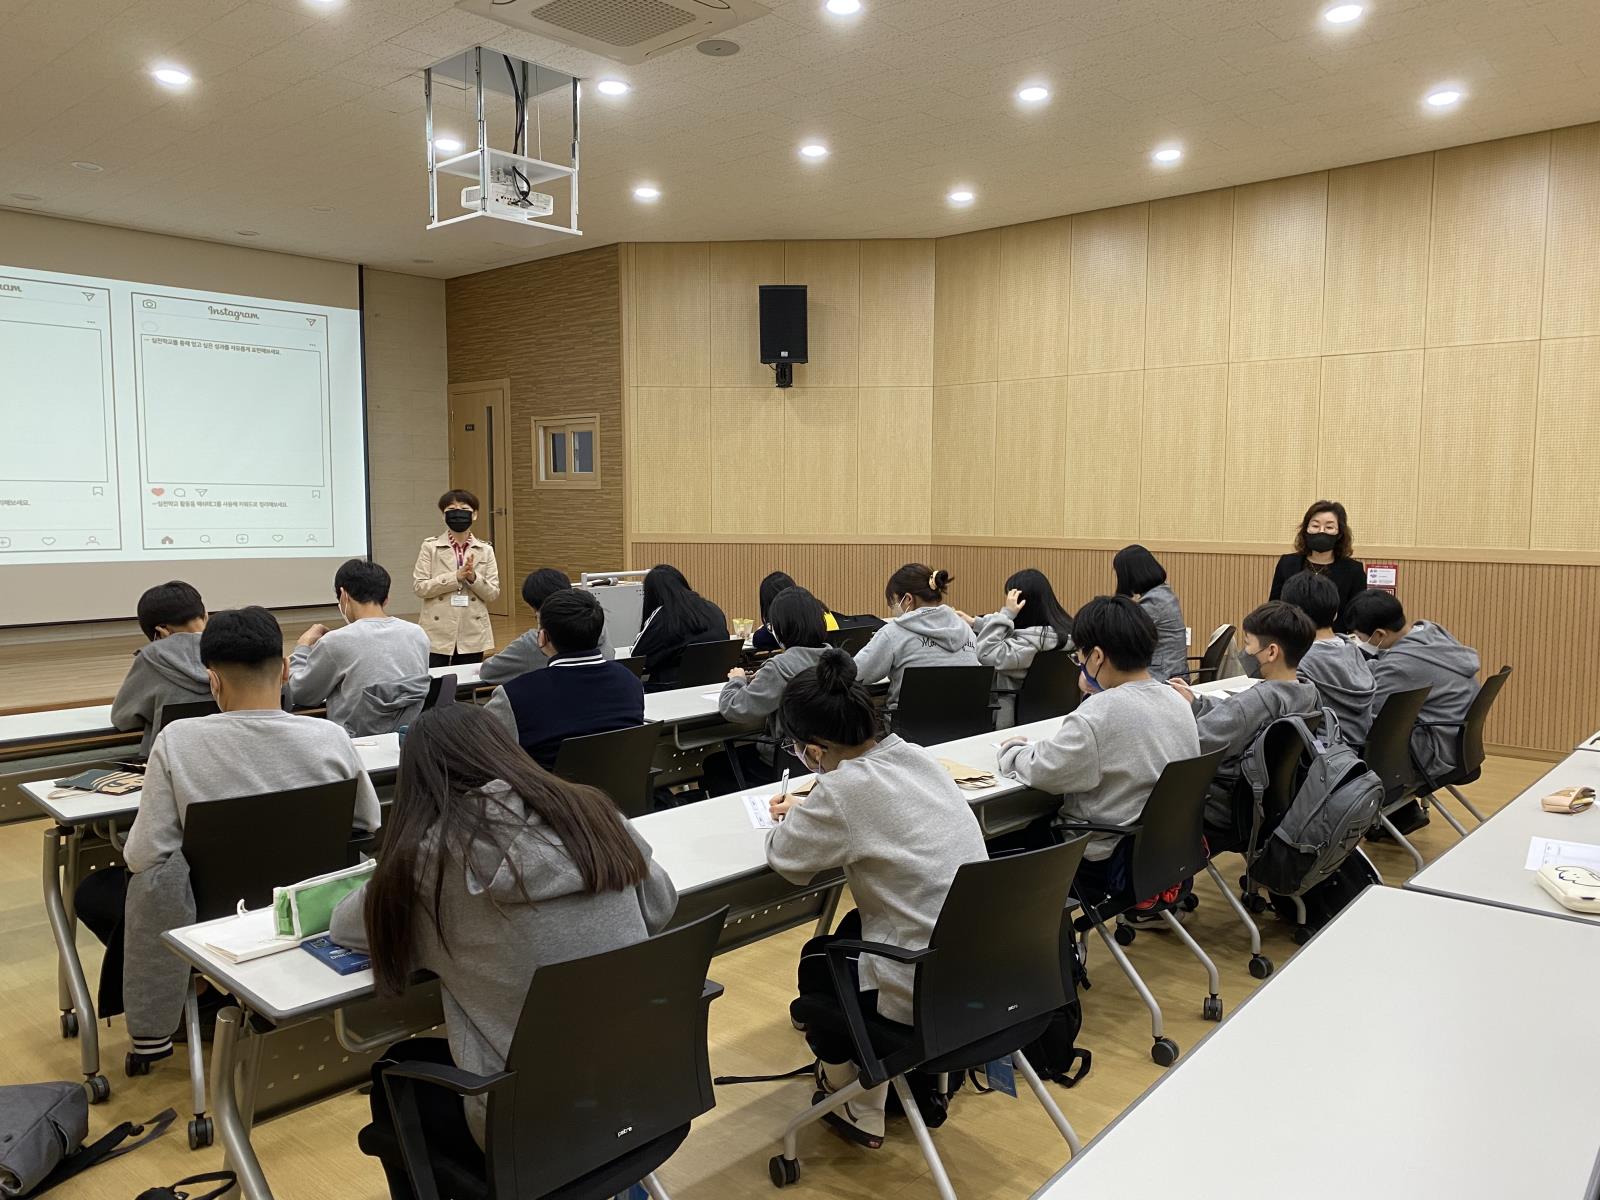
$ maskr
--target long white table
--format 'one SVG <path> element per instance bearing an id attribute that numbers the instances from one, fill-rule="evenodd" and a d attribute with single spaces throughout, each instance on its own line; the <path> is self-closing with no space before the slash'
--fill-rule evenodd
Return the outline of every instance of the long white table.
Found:
<path id="1" fill-rule="evenodd" d="M 1590 924 L 1600 924 L 1600 914 L 1585 914 L 1566 909 L 1542 890 L 1525 864 L 1532 836 L 1600 845 L 1600 805 L 1576 814 L 1552 814 L 1541 809 L 1540 798 L 1562 787 L 1585 785 L 1600 790 L 1600 754 L 1581 750 L 1575 752 L 1481 825 L 1415 875 L 1404 885 L 1408 889 Z"/>
<path id="2" fill-rule="evenodd" d="M 1421 1196 L 1463 1200 L 1586 1200 L 1595 1194 L 1600 1128 L 1582 1082 L 1600 1073 L 1600 1038 L 1589 1035 L 1587 998 L 1600 992 L 1600 932 L 1574 924 L 1380 886 L 1366 891 L 1036 1194 L 1036 1200 L 1130 1200 L 1135 1197 L 1226 1195 L 1232 1200 L 1416 1200 Z"/>

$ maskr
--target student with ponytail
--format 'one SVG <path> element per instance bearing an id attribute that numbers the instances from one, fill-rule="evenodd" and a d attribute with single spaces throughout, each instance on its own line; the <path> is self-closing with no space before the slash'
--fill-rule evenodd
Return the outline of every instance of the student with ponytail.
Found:
<path id="1" fill-rule="evenodd" d="M 976 639 L 970 624 L 945 602 L 945 592 L 953 580 L 949 572 L 914 563 L 903 566 L 890 577 L 884 591 L 892 617 L 855 656 L 856 674 L 869 684 L 887 677 L 890 682 L 884 712 L 891 715 L 898 705 L 903 671 L 908 667 L 977 666 Z"/>
<path id="2" fill-rule="evenodd" d="M 792 882 L 803 882 L 826 870 L 842 869 L 857 906 L 832 935 L 811 940 L 801 952 L 798 989 L 805 998 L 839 1003 L 821 946 L 833 938 L 864 938 L 915 950 L 926 947 L 956 871 L 962 864 L 987 858 L 985 843 L 969 804 L 943 767 L 926 751 L 891 734 L 881 734 L 870 694 L 858 678 L 854 662 L 839 649 L 825 649 L 816 665 L 793 677 L 784 691 L 779 713 L 793 752 L 817 777 L 808 796 L 774 796 L 769 806 L 781 824 L 768 835 L 768 865 Z M 862 954 L 857 965 L 863 1004 L 887 1021 L 911 1024 L 913 967 Z M 825 1120 L 850 1141 L 874 1149 L 882 1145 L 887 1084 L 870 1090 Z M 807 1038 L 818 1058 L 817 1087 L 834 1092 L 856 1078 L 850 1050 L 841 1012 L 837 1027 L 808 1029 Z"/>

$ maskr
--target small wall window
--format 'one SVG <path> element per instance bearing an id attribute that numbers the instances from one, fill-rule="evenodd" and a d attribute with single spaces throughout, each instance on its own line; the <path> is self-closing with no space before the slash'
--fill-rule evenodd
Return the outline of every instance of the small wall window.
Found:
<path id="1" fill-rule="evenodd" d="M 592 415 L 541 420 L 534 423 L 534 433 L 538 456 L 537 480 L 540 486 L 574 488 L 596 488 L 600 486 L 599 467 L 598 417 Z"/>

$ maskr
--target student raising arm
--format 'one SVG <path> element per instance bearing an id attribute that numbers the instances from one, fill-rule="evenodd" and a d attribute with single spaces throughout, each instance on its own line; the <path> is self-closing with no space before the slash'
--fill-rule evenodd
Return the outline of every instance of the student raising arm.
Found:
<path id="1" fill-rule="evenodd" d="M 1058 600 L 1046 575 L 1035 569 L 1025 569 L 1012 575 L 1005 583 L 1006 599 L 1000 611 L 972 621 L 976 634 L 976 652 L 979 663 L 995 668 L 996 728 L 1009 728 L 1015 724 L 1016 695 L 1038 653 L 1072 648 L 1072 618 Z"/>

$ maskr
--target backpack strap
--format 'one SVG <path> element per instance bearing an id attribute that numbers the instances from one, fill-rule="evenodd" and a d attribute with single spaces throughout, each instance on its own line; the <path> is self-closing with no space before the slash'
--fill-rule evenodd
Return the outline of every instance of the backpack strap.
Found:
<path id="1" fill-rule="evenodd" d="M 224 1170 L 191 1176 L 177 1181 L 170 1186 L 151 1188 L 139 1194 L 138 1200 L 215 1200 L 237 1184 L 237 1177 L 235 1172 Z M 202 1194 L 180 1191 L 189 1185 L 217 1183 L 218 1187 Z"/>
<path id="2" fill-rule="evenodd" d="M 31 1195 L 38 1196 L 71 1178 L 100 1164 L 133 1151 L 166 1134 L 176 1119 L 176 1110 L 169 1108 L 140 1124 L 123 1122 L 98 1139 L 64 1160 L 42 1181 Z M 122 1145 L 130 1138 L 137 1139 L 126 1145 Z"/>

